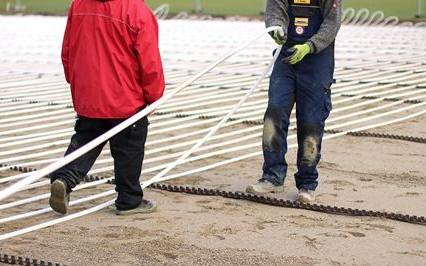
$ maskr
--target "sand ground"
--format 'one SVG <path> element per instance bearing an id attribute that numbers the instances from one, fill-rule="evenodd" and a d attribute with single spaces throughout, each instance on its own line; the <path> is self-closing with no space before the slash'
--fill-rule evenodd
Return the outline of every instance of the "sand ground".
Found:
<path id="1" fill-rule="evenodd" d="M 7 241 L 1 243 L 0 250 L 4 253 L 13 254 L 73 265 L 276 265 L 426 265 L 426 231 L 424 226 L 372 218 L 345 217 L 298 210 L 266 206 L 254 203 L 213 197 L 206 197 L 147 190 L 146 197 L 158 201 L 158 211 L 152 214 L 127 217 L 118 217 L 108 210 Z M 393 211 L 416 215 L 426 216 L 426 171 L 424 167 L 426 160 L 426 145 L 396 140 L 346 136 L 325 142 L 322 161 L 320 167 L 321 178 L 317 196 L 319 203 L 356 208 Z M 246 185 L 256 180 L 260 174 L 261 158 L 256 158 L 190 177 L 176 180 L 171 183 L 243 191 Z M 417 119 L 374 131 L 424 137 L 426 133 L 426 116 Z M 287 158 L 291 165 L 285 193 L 276 196 L 294 200 L 297 191 L 294 187 L 294 180 L 290 177 L 295 171 L 295 150 L 291 150 Z M 4 226 L 7 231 L 48 218 L 54 218 L 55 214 L 47 214 L 42 217 Z M 77 193 L 76 197 L 101 190 L 105 187 Z"/>

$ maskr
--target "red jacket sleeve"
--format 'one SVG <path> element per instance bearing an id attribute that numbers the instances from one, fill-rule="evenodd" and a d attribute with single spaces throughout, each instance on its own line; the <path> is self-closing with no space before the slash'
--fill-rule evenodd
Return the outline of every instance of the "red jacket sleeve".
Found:
<path id="1" fill-rule="evenodd" d="M 143 22 L 141 27 L 138 33 L 135 48 L 137 55 L 142 83 L 144 98 L 148 104 L 152 104 L 163 96 L 165 87 L 165 83 L 162 62 L 160 52 L 159 50 L 158 25 L 157 21 L 154 15 L 148 7 L 144 6 L 144 10 L 141 14 L 142 18 L 140 18 Z"/>
<path id="2" fill-rule="evenodd" d="M 63 41 L 61 57 L 63 65 L 65 77 L 67 82 L 70 83 L 69 66 L 69 53 L 70 33 L 72 14 L 73 4 L 71 4 L 68 14 L 68 16 L 66 28 Z"/>

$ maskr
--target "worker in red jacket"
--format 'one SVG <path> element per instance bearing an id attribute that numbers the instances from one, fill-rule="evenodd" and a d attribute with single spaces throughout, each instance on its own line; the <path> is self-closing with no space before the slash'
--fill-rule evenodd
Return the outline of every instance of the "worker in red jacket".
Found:
<path id="1" fill-rule="evenodd" d="M 66 154 L 73 152 L 100 135 L 109 130 L 162 97 L 165 85 L 162 64 L 158 44 L 158 26 L 155 16 L 142 0 L 73 0 L 69 11 L 62 51 L 62 59 L 66 80 L 70 84 L 74 108 L 77 114 L 75 130 Z M 145 117 L 109 140 L 111 154 L 114 159 L 116 190 L 118 194 L 115 204 L 117 214 L 121 215 L 154 211 L 156 206 L 154 202 L 143 200 L 143 192 L 139 181 L 144 155 L 144 148 L 147 135 L 148 119 Z M 63 214 L 67 213 L 70 193 L 89 171 L 106 143 L 104 143 L 96 148 L 57 171 L 51 175 L 51 190 L 50 205 L 55 211 Z"/>

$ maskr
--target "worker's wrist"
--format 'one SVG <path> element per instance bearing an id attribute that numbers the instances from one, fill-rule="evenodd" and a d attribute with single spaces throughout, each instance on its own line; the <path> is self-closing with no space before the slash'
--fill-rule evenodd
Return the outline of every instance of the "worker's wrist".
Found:
<path id="1" fill-rule="evenodd" d="M 314 54 L 315 52 L 315 48 L 314 44 L 310 41 L 308 41 L 305 43 L 309 46 L 310 50 L 309 54 Z"/>

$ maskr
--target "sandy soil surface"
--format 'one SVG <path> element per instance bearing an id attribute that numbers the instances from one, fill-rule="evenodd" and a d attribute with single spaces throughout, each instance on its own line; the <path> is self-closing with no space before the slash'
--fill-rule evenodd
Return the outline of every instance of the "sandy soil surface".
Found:
<path id="1" fill-rule="evenodd" d="M 197 196 L 148 190 L 145 197 L 157 200 L 159 207 L 157 213 L 127 217 L 117 217 L 108 209 L 86 217 L 3 242 L 0 247 L 1 252 L 36 258 L 73 265 L 285 265 L 426 265 L 426 231 L 424 226 L 379 219 L 336 216 L 306 211 L 266 206 L 249 202 L 212 197 Z M 326 142 L 320 167 L 321 177 L 317 202 L 340 206 L 400 212 L 409 214 L 426 216 L 426 171 L 423 166 L 426 161 L 426 150 L 424 144 L 376 138 L 344 137 Z M 243 191 L 246 185 L 256 180 L 260 174 L 261 158 L 256 158 L 190 177 L 176 180 L 171 183 Z M 425 116 L 420 118 L 374 131 L 425 137 Z M 53 213 L 42 217 L 4 226 L 7 231 L 54 217 Z M 289 176 L 284 193 L 275 196 L 293 200 L 296 195 L 293 178 Z M 291 150 L 287 158 L 291 164 L 289 175 L 295 172 L 295 150 Z M 96 191 L 106 190 L 107 185 L 88 191 L 77 192 L 73 197 L 80 197 Z M 73 209 L 73 212 L 101 201 L 95 201 Z M 32 205 L 46 206 L 46 201 Z"/>

